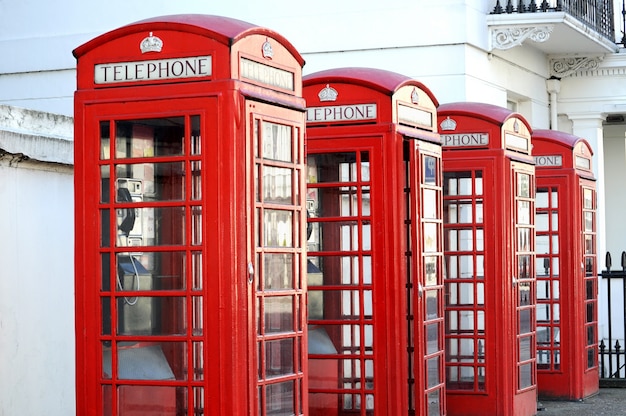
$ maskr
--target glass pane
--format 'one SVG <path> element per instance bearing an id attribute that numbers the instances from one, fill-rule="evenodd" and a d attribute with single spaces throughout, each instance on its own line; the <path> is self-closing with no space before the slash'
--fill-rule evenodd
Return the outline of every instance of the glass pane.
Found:
<path id="1" fill-rule="evenodd" d="M 117 342 L 116 350 L 118 379 L 127 380 L 185 380 L 187 376 L 186 368 L 183 364 L 186 360 L 186 342 Z M 111 374 L 111 348 L 104 348 L 103 353 L 103 371 L 105 375 Z"/>
<path id="2" fill-rule="evenodd" d="M 530 251 L 531 247 L 531 229 L 529 228 L 518 228 L 518 241 L 517 250 L 520 251 Z"/>
<path id="3" fill-rule="evenodd" d="M 101 247 L 110 247 L 111 245 L 110 217 L 110 209 L 101 209 L 100 212 L 100 220 L 101 238 L 100 243 Z"/>
<path id="4" fill-rule="evenodd" d="M 292 288 L 294 287 L 293 280 L 293 254 L 269 254 L 267 253 L 263 255 L 263 267 L 264 290 L 282 290 Z"/>
<path id="5" fill-rule="evenodd" d="M 294 373 L 294 365 L 293 358 L 294 354 L 293 349 L 293 339 L 290 338 L 276 340 L 266 341 L 265 346 L 266 358 L 266 378 L 278 376 L 289 375 Z"/>
<path id="6" fill-rule="evenodd" d="M 437 158 L 430 156 L 424 156 L 423 162 L 424 164 L 424 178 L 423 182 L 426 184 L 437 184 Z"/>
<path id="7" fill-rule="evenodd" d="M 110 257 L 111 259 L 110 253 L 102 253 L 100 262 L 101 266 L 101 286 L 100 290 L 104 291 L 108 291 L 112 290 L 110 285 L 111 281 L 110 274 Z"/>
<path id="8" fill-rule="evenodd" d="M 140 386 L 124 385 L 118 387 L 118 416 L 150 415 L 175 416 L 187 411 L 188 403 L 184 398 L 186 397 L 186 387 L 157 386 Z M 182 398 L 177 401 L 177 397 Z"/>
<path id="9" fill-rule="evenodd" d="M 530 182 L 530 175 L 526 174 L 520 174 L 522 173 L 518 174 L 518 179 L 517 196 L 522 197 L 530 197 L 531 195 Z"/>
<path id="10" fill-rule="evenodd" d="M 130 158 L 164 156 L 175 156 L 182 155 L 184 150 L 184 136 L 185 132 L 184 123 L 184 117 L 171 117 L 167 118 L 121 121 L 116 121 L 116 158 Z"/>
<path id="11" fill-rule="evenodd" d="M 191 148 L 190 155 L 201 155 L 201 146 L 202 142 L 200 134 L 200 116 L 196 115 L 190 117 L 191 127 L 190 126 L 191 132 Z"/>
<path id="12" fill-rule="evenodd" d="M 107 160 L 111 158 L 110 147 L 110 121 L 100 121 L 100 160 Z"/>
<path id="13" fill-rule="evenodd" d="M 264 212 L 264 225 L 263 229 L 264 233 L 264 247 L 293 247 L 293 211 L 265 209 Z"/>
<path id="14" fill-rule="evenodd" d="M 519 256 L 518 257 L 518 273 L 517 277 L 520 279 L 527 279 L 531 277 L 530 272 L 532 271 L 530 270 L 531 264 L 531 256 L 529 255 L 521 255 Z"/>
<path id="15" fill-rule="evenodd" d="M 294 300 L 292 296 L 280 296 L 278 297 L 266 297 L 264 302 L 265 324 L 265 333 L 280 332 L 286 332 L 293 331 L 293 321 L 294 317 L 293 314 Z"/>
<path id="16" fill-rule="evenodd" d="M 433 223 L 424 223 L 423 228 L 423 239 L 424 249 L 423 247 L 424 252 L 429 253 L 440 251 L 438 249 L 438 228 L 437 224 Z"/>
<path id="17" fill-rule="evenodd" d="M 524 309 L 519 311 L 519 334 L 521 334 L 530 333 L 533 329 L 533 324 L 531 321 L 531 310 L 527 309 Z"/>
<path id="18" fill-rule="evenodd" d="M 307 156 L 308 174 L 307 181 L 309 184 L 331 182 L 356 182 L 360 173 L 361 181 L 366 182 L 370 180 L 370 175 L 369 156 L 367 152 L 361 152 L 361 165 L 357 166 L 357 154 L 353 152 L 348 152 L 344 153 L 318 154 Z M 360 172 L 356 169 L 360 166 Z"/>
<path id="19" fill-rule="evenodd" d="M 437 267 L 438 263 L 437 261 L 437 257 L 430 256 L 428 257 L 424 257 L 425 283 L 426 287 L 427 286 L 439 285 Z"/>
<path id="20" fill-rule="evenodd" d="M 117 298 L 118 326 L 117 331 L 118 335 L 182 335 L 186 334 L 187 324 L 185 317 L 185 297 L 162 297 L 134 296 L 121 296 Z M 168 313 L 159 313 L 162 311 L 168 311 Z M 148 287 L 147 281 L 145 286 Z"/>
<path id="21" fill-rule="evenodd" d="M 431 388 L 434 387 L 442 382 L 440 374 L 440 357 L 436 356 L 427 360 L 426 364 L 427 370 L 427 388 Z"/>
<path id="22" fill-rule="evenodd" d="M 118 191 L 117 196 L 117 202 L 129 202 L 128 196 L 121 194 L 120 188 L 127 189 L 133 202 L 146 201 L 175 201 L 184 199 L 185 179 L 185 171 L 183 162 L 169 162 L 165 163 L 116 164 L 115 171 L 117 180 L 116 183 Z"/>
<path id="23" fill-rule="evenodd" d="M 284 125 L 263 121 L 262 124 L 262 132 L 263 152 L 262 157 L 268 159 L 289 162 L 293 161 L 292 152 L 292 126 Z"/>
<path id="24" fill-rule="evenodd" d="M 532 357 L 532 347 L 531 343 L 532 339 L 531 337 L 524 337 L 526 338 L 521 338 L 519 341 L 520 345 L 519 346 L 519 361 L 523 361 L 530 360 Z"/>
<path id="25" fill-rule="evenodd" d="M 184 207 L 157 207 L 155 208 L 124 208 L 115 210 L 117 214 L 118 232 L 116 246 L 121 247 L 180 245 L 185 244 L 185 212 Z"/>
<path id="26" fill-rule="evenodd" d="M 593 190 L 588 188 L 584 188 L 583 191 L 583 208 L 586 209 L 593 209 L 594 207 L 594 203 L 593 205 L 594 199 Z"/>
<path id="27" fill-rule="evenodd" d="M 192 280 L 193 284 L 192 288 L 194 291 L 201 290 L 203 286 L 202 269 L 202 252 L 192 252 L 191 257 L 192 255 Z"/>
<path id="28" fill-rule="evenodd" d="M 430 189 L 424 189 L 423 192 L 422 208 L 423 210 L 423 217 L 427 219 L 436 219 L 438 214 L 437 203 L 437 191 Z"/>
<path id="29" fill-rule="evenodd" d="M 100 175 L 101 179 L 100 184 L 100 202 L 105 203 L 110 202 L 110 191 L 109 187 L 110 183 L 110 165 L 104 165 L 100 167 Z"/>
<path id="30" fill-rule="evenodd" d="M 426 336 L 425 343 L 426 354 L 430 355 L 435 353 L 441 350 L 440 341 L 440 323 L 426 325 L 425 332 Z"/>
<path id="31" fill-rule="evenodd" d="M 274 167 L 270 166 L 263 166 L 262 188 L 263 198 L 264 202 L 268 203 L 287 204 L 292 204 L 292 184 L 293 180 L 292 175 L 292 169 Z"/>
<path id="32" fill-rule="evenodd" d="M 203 335 L 204 321 L 204 317 L 203 298 L 199 296 L 195 297 L 192 297 L 192 334 L 195 336 L 199 336 Z"/>
<path id="33" fill-rule="evenodd" d="M 190 165 L 191 167 L 191 200 L 197 201 L 202 199 L 202 176 L 201 161 L 191 161 Z"/>
<path id="34" fill-rule="evenodd" d="M 101 297 L 101 310 L 102 322 L 101 335 L 111 335 L 111 297 Z"/>
<path id="35" fill-rule="evenodd" d="M 296 414 L 294 408 L 294 385 L 295 381 L 287 381 L 287 382 L 272 384 L 266 386 L 266 408 L 265 410 L 267 415 L 287 415 L 285 416 Z"/>
<path id="36" fill-rule="evenodd" d="M 186 265 L 184 252 L 166 252 L 119 253 L 117 256 L 117 289 L 121 291 L 156 290 L 184 290 L 186 281 L 185 276 Z"/>
<path id="37" fill-rule="evenodd" d="M 585 212 L 584 215 L 584 231 L 593 232 L 594 230 L 594 213 L 592 212 Z"/>
<path id="38" fill-rule="evenodd" d="M 532 380 L 532 376 L 533 370 L 532 364 L 524 364 L 519 367 L 519 389 L 521 389 L 529 387 L 533 384 Z"/>
<path id="39" fill-rule="evenodd" d="M 517 220 L 518 224 L 531 224 L 530 217 L 531 219 L 531 206 L 529 201 L 518 201 L 518 213 L 517 211 L 518 216 Z"/>
<path id="40" fill-rule="evenodd" d="M 427 416 L 442 416 L 442 408 L 441 404 L 442 400 L 442 390 L 438 389 L 427 394 Z"/>

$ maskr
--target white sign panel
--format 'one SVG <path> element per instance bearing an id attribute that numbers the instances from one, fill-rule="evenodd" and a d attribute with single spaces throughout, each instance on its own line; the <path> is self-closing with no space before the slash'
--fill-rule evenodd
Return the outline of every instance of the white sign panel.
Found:
<path id="1" fill-rule="evenodd" d="M 307 122 L 311 123 L 322 122 L 335 122 L 348 121 L 371 120 L 376 119 L 377 115 L 377 105 L 373 103 L 369 104 L 360 104 L 337 106 L 313 107 L 307 108 Z"/>
<path id="2" fill-rule="evenodd" d="M 551 166 L 558 167 L 562 166 L 562 156 L 560 155 L 547 155 L 543 156 L 534 156 L 535 164 L 538 166 Z"/>
<path id="3" fill-rule="evenodd" d="M 432 127 L 433 122 L 431 113 L 420 109 L 411 107 L 404 105 L 398 105 L 398 119 L 400 123 L 404 124 L 425 126 Z"/>
<path id="4" fill-rule="evenodd" d="M 94 69 L 94 83 L 101 84 L 162 80 L 207 77 L 212 76 L 212 57 L 210 56 L 201 56 L 177 58 L 113 63 L 97 64 Z"/>
<path id="5" fill-rule="evenodd" d="M 460 133 L 458 134 L 441 134 L 443 146 L 459 147 L 472 146 L 484 146 L 489 144 L 489 133 Z"/>
<path id="6" fill-rule="evenodd" d="M 292 91 L 294 91 L 294 73 L 267 65 L 265 65 L 245 58 L 241 58 L 240 63 L 240 74 L 242 78 L 246 78 L 251 80 L 271 86 Z"/>
<path id="7" fill-rule="evenodd" d="M 505 142 L 506 146 L 527 151 L 529 150 L 528 139 L 515 135 L 509 133 L 505 133 Z"/>

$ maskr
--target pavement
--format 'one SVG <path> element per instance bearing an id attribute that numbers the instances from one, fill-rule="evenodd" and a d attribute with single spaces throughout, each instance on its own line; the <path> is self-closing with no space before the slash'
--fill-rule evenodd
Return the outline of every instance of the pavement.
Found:
<path id="1" fill-rule="evenodd" d="M 565 401 L 539 400 L 537 416 L 565 415 L 572 416 L 603 416 L 626 415 L 626 388 L 600 388 L 599 393 L 586 399 L 579 401 Z"/>

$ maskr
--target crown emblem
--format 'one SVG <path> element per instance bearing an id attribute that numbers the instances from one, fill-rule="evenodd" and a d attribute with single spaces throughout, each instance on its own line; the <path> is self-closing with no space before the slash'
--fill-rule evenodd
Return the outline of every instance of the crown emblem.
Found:
<path id="1" fill-rule="evenodd" d="M 321 90 L 318 94 L 319 99 L 323 102 L 326 101 L 336 101 L 338 94 L 338 92 L 327 84 L 326 87 Z"/>
<path id="2" fill-rule="evenodd" d="M 411 102 L 416 105 L 419 104 L 419 94 L 416 88 L 414 88 L 411 94 Z"/>
<path id="3" fill-rule="evenodd" d="M 272 58 L 274 54 L 272 46 L 268 39 L 266 39 L 262 46 L 262 54 L 264 58 L 268 59 L 272 59 Z"/>
<path id="4" fill-rule="evenodd" d="M 153 32 L 150 32 L 148 37 L 143 39 L 140 44 L 140 49 L 142 53 L 153 52 L 161 52 L 163 45 L 163 41 L 159 37 L 153 36 Z"/>
<path id="5" fill-rule="evenodd" d="M 518 120 L 515 120 L 514 123 L 513 128 L 515 133 L 519 133 L 520 126 L 519 125 Z"/>
<path id="6" fill-rule="evenodd" d="M 455 121 L 448 116 L 447 118 L 440 123 L 441 130 L 455 130 L 457 125 L 456 121 Z"/>

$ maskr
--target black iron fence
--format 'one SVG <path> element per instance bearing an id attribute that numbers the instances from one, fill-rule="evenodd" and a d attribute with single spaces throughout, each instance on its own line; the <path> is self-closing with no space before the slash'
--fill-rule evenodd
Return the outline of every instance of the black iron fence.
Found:
<path id="1" fill-rule="evenodd" d="M 533 13 L 565 12 L 588 26 L 606 38 L 618 44 L 623 44 L 626 48 L 626 1 L 622 0 L 622 25 L 621 36 L 616 36 L 614 14 L 613 0 L 496 0 L 496 4 L 491 14 Z"/>
<path id="2" fill-rule="evenodd" d="M 626 387 L 626 342 L 624 336 L 626 332 L 626 252 L 622 252 L 621 259 L 621 270 L 612 270 L 611 254 L 607 252 L 606 257 L 606 270 L 602 272 L 602 276 L 598 303 L 601 309 L 597 312 L 605 317 L 606 328 L 600 327 L 599 344 L 600 387 Z"/>

